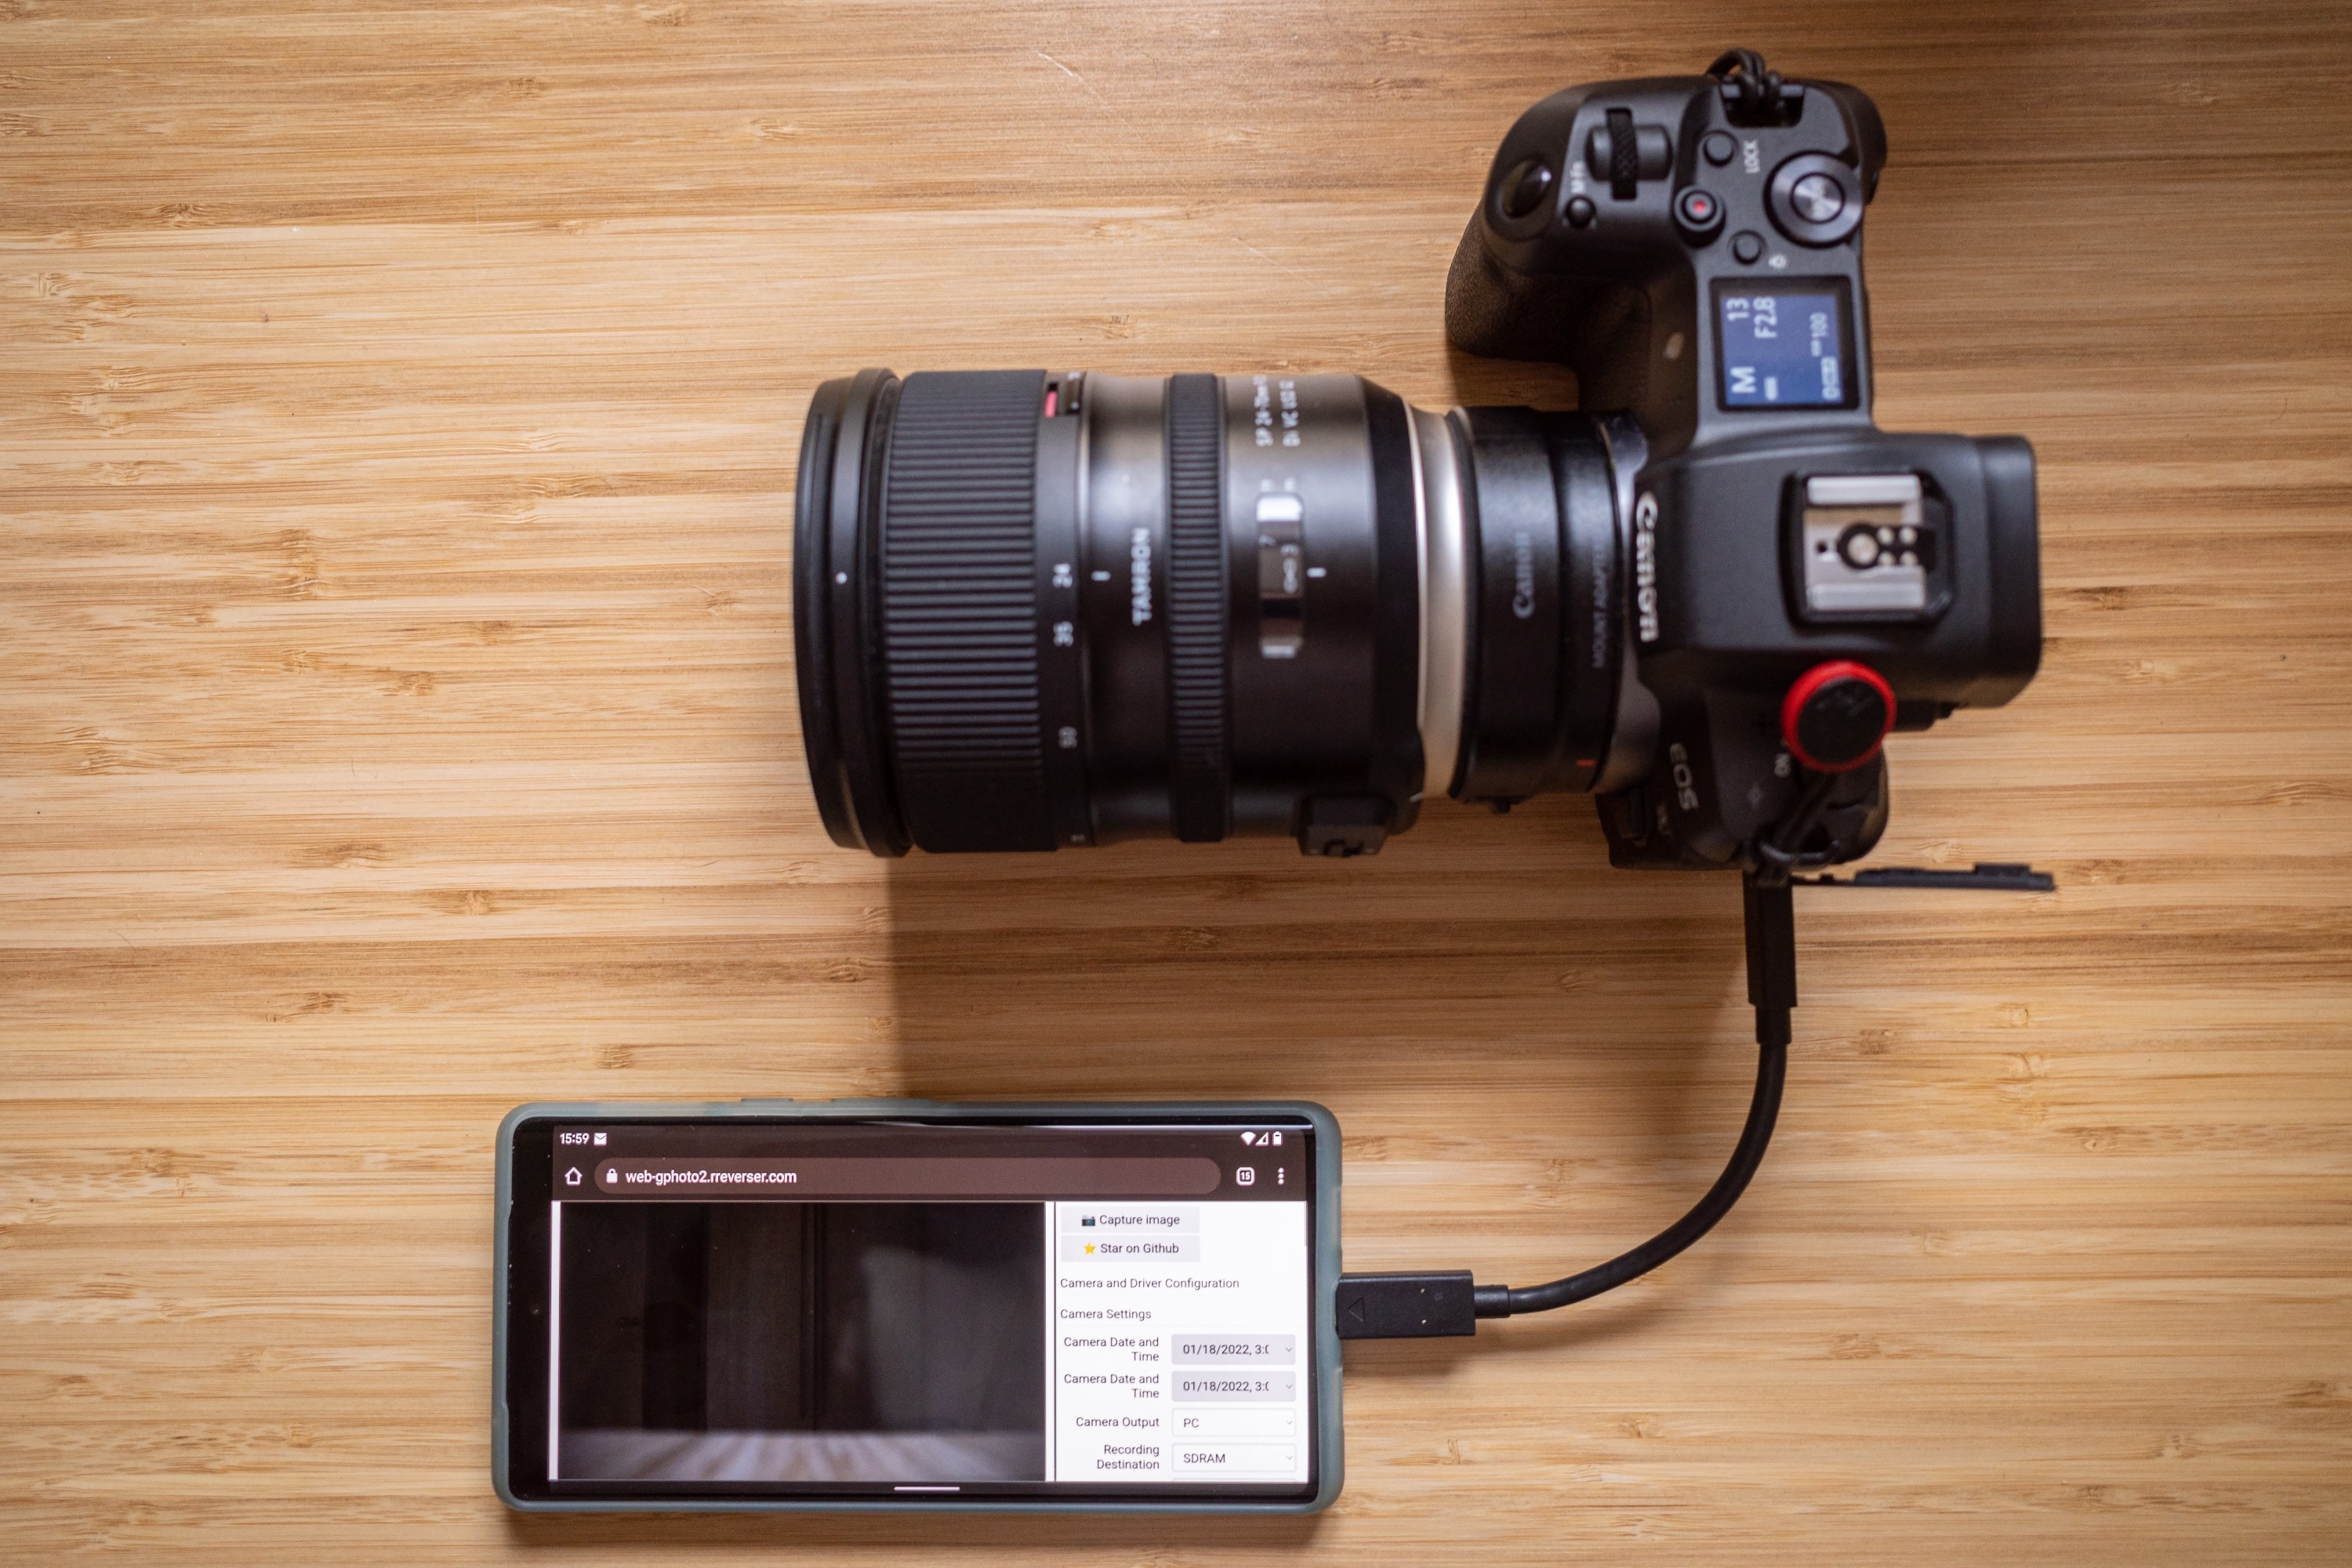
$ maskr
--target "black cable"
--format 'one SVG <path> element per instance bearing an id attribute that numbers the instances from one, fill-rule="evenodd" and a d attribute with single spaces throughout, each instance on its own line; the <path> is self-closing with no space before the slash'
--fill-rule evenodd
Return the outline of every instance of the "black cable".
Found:
<path id="1" fill-rule="evenodd" d="M 1675 1224 L 1639 1246 L 1591 1268 L 1542 1285 L 1522 1288 L 1476 1285 L 1468 1270 L 1341 1276 L 1335 1298 L 1339 1336 L 1344 1339 L 1470 1335 L 1479 1320 L 1549 1310 L 1590 1299 L 1647 1273 L 1677 1256 L 1710 1231 L 1738 1202 L 1760 1165 L 1773 1131 L 1783 1090 L 1797 990 L 1790 871 L 1837 862 L 1846 855 L 1842 844 L 1807 852 L 1801 847 L 1821 822 L 1841 775 L 1823 772 L 1807 779 L 1792 809 L 1774 829 L 1746 843 L 1743 899 L 1748 998 L 1754 1009 L 1759 1068 L 1748 1117 L 1731 1159 L 1708 1192 Z M 1888 885 L 1971 886 L 2047 891 L 2052 879 L 2024 865 L 1980 865 L 1971 873 L 1897 868 L 1885 874 Z"/>
<path id="2" fill-rule="evenodd" d="M 1794 809 L 1777 829 L 1749 841 L 1747 870 L 1750 882 L 1767 885 L 1787 883 L 1794 870 L 1834 863 L 1839 858 L 1837 846 L 1809 855 L 1801 851 L 1802 844 L 1819 822 L 1841 777 L 1836 773 L 1820 772 L 1808 781 Z"/>
<path id="3" fill-rule="evenodd" d="M 1748 1117 L 1731 1159 L 1708 1192 L 1677 1221 L 1651 1239 L 1596 1267 L 1542 1285 L 1522 1288 L 1475 1285 L 1469 1271 L 1342 1276 L 1335 1301 L 1340 1338 L 1457 1336 L 1475 1333 L 1476 1320 L 1549 1310 L 1590 1299 L 1647 1273 L 1679 1255 L 1712 1229 L 1736 1204 L 1759 1167 L 1770 1140 L 1783 1092 L 1796 985 L 1791 890 L 1784 872 L 1776 879 L 1769 873 L 1743 878 L 1748 993 L 1756 1016 L 1759 1068 Z"/>
<path id="4" fill-rule="evenodd" d="M 1707 1193 L 1675 1224 L 1643 1244 L 1601 1264 L 1558 1280 L 1528 1288 L 1475 1287 L 1473 1309 L 1476 1317 L 1502 1317 L 1549 1310 L 1581 1301 L 1634 1279 L 1675 1258 L 1706 1234 L 1737 1204 L 1760 1164 L 1772 1134 L 1781 1097 L 1787 1066 L 1786 1011 L 1780 1013 L 1780 1039 L 1760 1042 L 1758 1077 L 1747 1121 L 1730 1161 Z M 1759 1034 L 1767 1032 L 1759 1012 Z"/>
<path id="5" fill-rule="evenodd" d="M 1583 1300 L 1636 1279 L 1676 1257 L 1710 1231 L 1738 1201 L 1762 1162 L 1775 1126 L 1785 1081 L 1791 1013 L 1796 1002 L 1791 890 L 1784 879 L 1775 887 L 1748 877 L 1743 885 L 1749 997 L 1755 1008 L 1759 1068 L 1748 1117 L 1728 1163 L 1705 1195 L 1676 1222 L 1647 1241 L 1598 1266 L 1546 1284 L 1524 1288 L 1476 1287 L 1473 1295 L 1475 1317 L 1503 1317 L 1553 1310 Z"/>

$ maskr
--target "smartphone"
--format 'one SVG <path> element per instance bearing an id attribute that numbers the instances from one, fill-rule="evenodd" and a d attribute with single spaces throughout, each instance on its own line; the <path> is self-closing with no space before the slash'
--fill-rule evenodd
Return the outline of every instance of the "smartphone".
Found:
<path id="1" fill-rule="evenodd" d="M 531 1103 L 509 1113 L 498 1137 L 494 1478 L 500 1498 L 516 1510 L 898 1510 L 1306 1512 L 1328 1507 L 1341 1487 L 1340 1357 L 1331 1304 L 1339 1274 L 1339 1126 L 1313 1103 L 1022 1105 L 752 1100 L 716 1105 Z"/>

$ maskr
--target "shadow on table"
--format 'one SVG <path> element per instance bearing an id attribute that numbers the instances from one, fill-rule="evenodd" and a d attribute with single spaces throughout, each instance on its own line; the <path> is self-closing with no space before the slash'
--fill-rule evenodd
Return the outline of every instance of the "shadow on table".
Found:
<path id="1" fill-rule="evenodd" d="M 1305 858 L 1286 840 L 1133 844 L 1034 856 L 907 858 L 887 868 L 897 1091 L 936 1099 L 1312 1099 L 1339 1115 L 1349 1165 L 1349 1263 L 1358 1268 L 1469 1266 L 1522 1286 L 1584 1268 L 1645 1237 L 1696 1198 L 1736 1141 L 1752 1073 L 1737 878 L 1636 874 L 1611 869 L 1588 802 L 1554 797 L 1502 816 L 1440 802 L 1378 857 L 1343 862 Z M 1497 1324 L 1474 1339 L 1351 1348 L 1350 1372 L 1431 1365 L 1457 1356 L 1623 1331 L 1650 1315 L 1645 1291 L 1555 1319 Z M 1668 1161 L 1711 1166 L 1657 1212 L 1629 1213 L 1621 1194 Z M 1585 1238 L 1566 1257 L 1536 1237 L 1555 1226 Z M 1683 1287 L 1707 1277 L 1701 1249 L 1675 1264 Z M 1603 1167 L 1618 1196 L 1577 1202 Z"/>

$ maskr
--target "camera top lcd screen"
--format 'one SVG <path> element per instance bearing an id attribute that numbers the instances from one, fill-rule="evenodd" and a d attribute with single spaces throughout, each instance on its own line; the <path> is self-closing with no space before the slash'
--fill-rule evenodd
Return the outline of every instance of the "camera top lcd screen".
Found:
<path id="1" fill-rule="evenodd" d="M 510 1279 L 529 1279 L 544 1317 L 509 1316 L 512 1481 L 518 1495 L 543 1500 L 650 1498 L 1044 1499 L 1217 1492 L 1278 1498 L 1314 1490 L 1313 1128 L 1282 1118 L 1252 1124 L 1073 1125 L 713 1120 L 524 1122 L 515 1143 L 517 1235 L 529 1210 L 533 1247 L 516 1244 Z M 543 1207 L 522 1179 L 526 1163 L 541 1164 Z"/>
<path id="2" fill-rule="evenodd" d="M 1832 280 L 1793 280 L 1777 285 L 1748 286 L 1719 285 L 1716 295 L 1721 404 L 1727 410 L 1853 407 L 1855 395 L 1844 283 Z"/>

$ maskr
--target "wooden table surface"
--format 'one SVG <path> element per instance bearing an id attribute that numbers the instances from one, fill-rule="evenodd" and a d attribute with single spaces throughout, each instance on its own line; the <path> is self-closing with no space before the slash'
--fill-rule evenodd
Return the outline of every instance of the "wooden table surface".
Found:
<path id="1" fill-rule="evenodd" d="M 2344 1563 L 2352 1525 L 2352 98 L 2341 5 L 1524 5 L 467 4 L 358 9 L 331 0 L 11 0 L 0 21 L 0 1558 L 275 1563 Z M 1875 94 L 1894 145 L 1870 239 L 1883 424 L 2029 435 L 2041 453 L 2048 654 L 2021 700 L 1893 742 L 1896 811 L 1880 861 L 2032 860 L 2058 872 L 2056 894 L 1801 893 L 1804 999 L 1780 1134 L 1749 1198 L 1698 1250 L 1620 1295 L 1459 1342 L 1350 1348 L 1345 1496 L 1313 1521 L 516 1519 L 488 1481 L 492 1129 L 527 1098 L 1312 1096 L 1346 1126 L 1349 1264 L 1451 1266 L 1523 1283 L 1603 1257 L 1677 1213 L 1727 1154 L 1750 1082 L 1732 880 L 1611 872 L 1587 804 L 1553 798 L 1506 818 L 1444 804 L 1377 860 L 1313 864 L 1275 841 L 887 865 L 828 846 L 800 764 L 789 632 L 791 463 L 814 384 L 859 366 L 1362 370 L 1419 404 L 1570 398 L 1564 374 L 1449 354 L 1439 311 L 1444 269 L 1494 142 L 1526 103 L 1579 79 L 1695 70 L 1732 42 Z"/>

